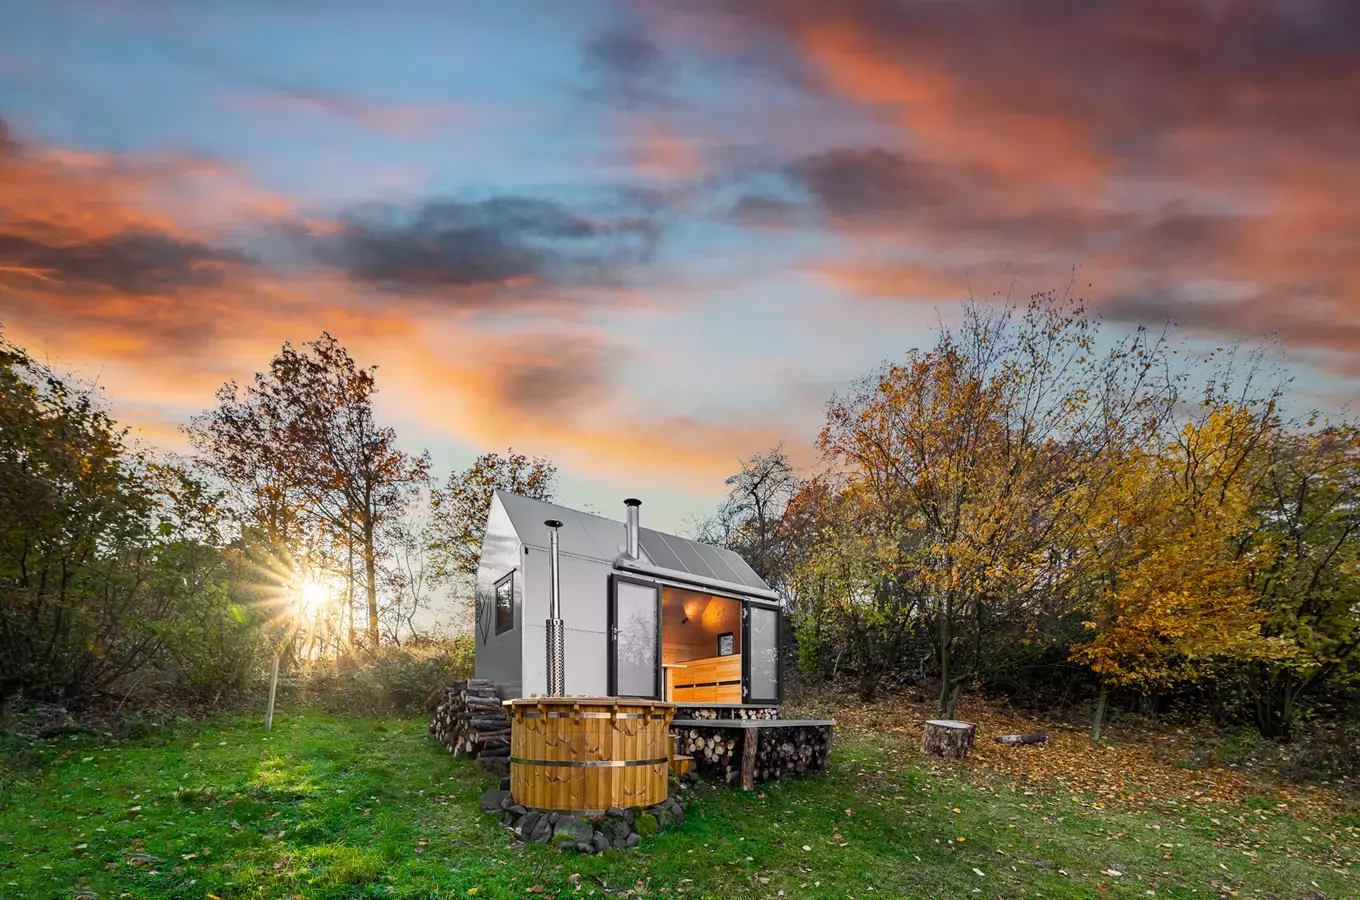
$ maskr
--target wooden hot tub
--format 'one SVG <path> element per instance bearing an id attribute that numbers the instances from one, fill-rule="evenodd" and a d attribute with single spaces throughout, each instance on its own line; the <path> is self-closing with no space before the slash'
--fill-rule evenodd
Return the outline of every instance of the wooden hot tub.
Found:
<path id="1" fill-rule="evenodd" d="M 583 815 L 599 815 L 610 807 L 650 806 L 665 800 L 668 790 L 669 726 L 676 708 L 670 703 L 622 698 L 525 698 L 504 702 L 505 713 L 511 721 L 510 790 L 515 802 L 527 807 Z"/>

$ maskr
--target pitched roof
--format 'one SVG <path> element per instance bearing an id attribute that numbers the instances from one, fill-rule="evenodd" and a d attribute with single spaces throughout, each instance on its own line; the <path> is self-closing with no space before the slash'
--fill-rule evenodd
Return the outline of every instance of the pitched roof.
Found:
<path id="1" fill-rule="evenodd" d="M 559 532 L 559 547 L 562 552 L 612 563 L 626 550 L 627 530 L 623 522 L 498 490 L 497 494 L 520 540 L 527 545 L 546 550 L 549 543 L 549 529 L 543 524 L 545 520 L 556 519 L 564 523 Z M 640 550 L 649 564 L 678 573 L 721 581 L 739 589 L 743 587 L 765 591 L 771 590 L 739 555 L 730 550 L 643 527 L 639 531 Z"/>

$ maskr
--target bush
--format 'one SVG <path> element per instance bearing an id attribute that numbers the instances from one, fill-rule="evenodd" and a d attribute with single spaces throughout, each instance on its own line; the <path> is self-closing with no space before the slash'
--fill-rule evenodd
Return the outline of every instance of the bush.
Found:
<path id="1" fill-rule="evenodd" d="M 220 495 L 179 466 L 153 463 L 128 442 L 125 431 L 107 414 L 97 393 L 69 383 L 0 336 L 0 661 L 0 701 L 45 702 L 82 715 L 105 705 L 120 709 L 135 691 L 152 685 L 216 702 L 241 685 L 253 659 L 240 648 L 250 646 L 247 583 L 218 510 Z"/>
<path id="2" fill-rule="evenodd" d="M 400 647 L 385 647 L 373 658 L 361 660 L 312 662 L 280 678 L 279 699 L 314 703 L 330 711 L 369 714 L 388 712 L 407 713 L 432 709 L 442 688 L 455 681 L 473 677 L 473 640 L 470 634 L 450 640 L 424 641 Z"/>

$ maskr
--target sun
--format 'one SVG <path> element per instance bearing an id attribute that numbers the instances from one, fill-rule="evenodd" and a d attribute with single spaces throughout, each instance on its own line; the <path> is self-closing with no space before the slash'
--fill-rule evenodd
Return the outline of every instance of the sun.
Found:
<path id="1" fill-rule="evenodd" d="M 300 585 L 297 596 L 297 611 L 304 617 L 314 615 L 323 607 L 329 595 L 329 591 L 327 587 L 322 581 L 311 576 L 305 576 Z"/>

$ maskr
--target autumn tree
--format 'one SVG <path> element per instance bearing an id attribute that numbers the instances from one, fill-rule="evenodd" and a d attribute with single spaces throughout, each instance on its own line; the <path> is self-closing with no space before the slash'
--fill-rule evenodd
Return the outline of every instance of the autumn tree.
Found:
<path id="1" fill-rule="evenodd" d="M 831 403 L 819 444 L 829 464 L 840 468 L 858 497 L 861 521 L 892 554 L 881 562 L 885 576 L 916 591 L 918 619 L 932 641 L 941 715 L 952 717 L 959 689 L 1005 663 L 1004 651 L 1055 596 L 1063 562 L 1053 551 L 1056 537 L 1069 532 L 1080 517 L 1074 487 L 1104 477 L 1104 463 L 1127 430 L 1166 413 L 1171 393 L 1161 379 L 1164 339 L 1140 330 L 1101 353 L 1095 347 L 1098 328 L 1079 304 L 1040 294 L 1023 310 L 966 305 L 961 326 L 943 329 L 933 349 L 909 352 L 905 361 L 889 364 Z"/>
<path id="2" fill-rule="evenodd" d="M 431 549 L 428 517 L 411 511 L 388 523 L 385 555 L 380 580 L 385 586 L 388 600 L 380 612 L 380 619 L 388 641 L 393 644 L 401 645 L 403 628 L 411 640 L 417 637 L 416 619 L 430 606 L 434 580 L 434 555 Z"/>
<path id="3" fill-rule="evenodd" d="M 195 419 L 189 431 L 205 465 L 228 481 L 247 502 L 248 519 L 266 526 L 298 565 L 308 565 L 322 557 L 335 555 L 332 547 L 306 545 L 308 540 L 341 545 L 362 567 L 367 610 L 366 635 L 370 649 L 379 645 L 379 558 L 382 527 L 412 501 L 427 478 L 428 460 L 424 455 L 413 456 L 397 448 L 395 430 L 377 423 L 373 403 L 377 390 L 376 367 L 360 368 L 337 339 L 325 332 L 318 340 L 304 344 L 301 351 L 287 343 L 246 389 L 230 383 L 218 392 L 218 406 Z M 348 571 L 351 588 L 355 581 L 352 564 Z M 297 522 L 311 528 L 304 536 Z"/>
<path id="4" fill-rule="evenodd" d="M 1291 735 L 1300 701 L 1328 679 L 1354 671 L 1360 655 L 1360 498 L 1360 429 L 1348 423 L 1318 425 L 1315 417 L 1297 427 L 1275 427 L 1255 461 L 1253 511 L 1254 527 L 1241 538 L 1239 551 L 1246 574 L 1245 586 L 1259 611 L 1261 634 L 1270 641 L 1275 652 L 1250 660 L 1244 674 L 1254 720 L 1263 736 L 1286 739 Z"/>
<path id="5" fill-rule="evenodd" d="M 790 535 L 784 518 L 787 507 L 801 487 L 801 482 L 782 445 L 740 461 L 741 470 L 724 481 L 730 491 L 714 515 L 699 525 L 698 539 L 736 551 L 765 582 L 777 590 L 786 590 L 789 575 Z"/>
<path id="6" fill-rule="evenodd" d="M 443 579 L 476 575 L 492 497 L 497 490 L 546 501 L 553 499 L 557 472 L 556 466 L 548 460 L 517 453 L 511 448 L 503 455 L 493 452 L 480 455 L 469 468 L 451 473 L 443 488 L 435 488 L 431 493 L 431 545 L 434 552 L 434 574 Z"/>
<path id="7" fill-rule="evenodd" d="M 1090 579 L 1083 600 L 1089 639 L 1073 647 L 1073 658 L 1088 665 L 1100 680 L 1101 688 L 1092 726 L 1092 740 L 1099 743 L 1109 686 L 1161 689 L 1185 680 L 1209 676 L 1218 664 L 1270 655 L 1268 645 L 1260 639 L 1260 617 L 1245 586 L 1248 558 L 1237 552 L 1238 542 L 1252 524 L 1253 462 L 1274 424 L 1273 403 L 1260 411 L 1231 404 L 1208 408 L 1203 416 L 1182 426 L 1165 445 L 1150 451 L 1135 446 L 1109 464 L 1115 475 L 1091 491 L 1081 528 L 1082 548 L 1072 559 L 1073 572 Z"/>
<path id="8" fill-rule="evenodd" d="M 825 477 L 809 480 L 792 499 L 783 520 L 784 527 L 796 537 L 798 549 L 790 560 L 787 588 L 794 600 L 800 666 L 806 671 L 819 671 L 832 677 L 842 672 L 854 675 L 860 700 L 873 701 L 884 678 L 901 664 L 902 658 L 918 637 L 920 585 L 913 581 L 915 570 L 900 566 L 899 534 L 864 506 L 874 501 L 862 484 L 847 486 Z"/>

